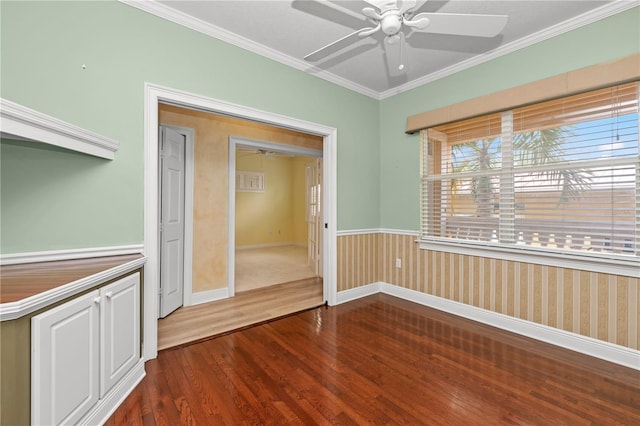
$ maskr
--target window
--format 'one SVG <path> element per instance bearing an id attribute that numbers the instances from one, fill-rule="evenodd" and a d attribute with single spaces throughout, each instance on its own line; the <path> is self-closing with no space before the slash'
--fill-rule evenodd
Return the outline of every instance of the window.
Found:
<path id="1" fill-rule="evenodd" d="M 518 253 L 628 260 L 637 261 L 640 250 L 640 176 L 638 132 L 638 83 L 634 82 L 438 126 L 422 130 L 421 205 L 421 242 L 430 248 L 440 245 L 483 248 L 491 247 Z"/>

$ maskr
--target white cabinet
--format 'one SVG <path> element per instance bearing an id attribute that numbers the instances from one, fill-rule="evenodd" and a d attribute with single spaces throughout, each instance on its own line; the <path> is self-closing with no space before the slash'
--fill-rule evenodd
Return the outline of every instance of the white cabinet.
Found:
<path id="1" fill-rule="evenodd" d="M 63 424 L 74 424 L 99 400 L 99 291 L 96 290 L 40 315 L 36 316 L 32 320 L 32 424 L 44 425 Z"/>
<path id="2" fill-rule="evenodd" d="M 101 347 L 101 364 L 100 385 L 101 397 L 104 397 L 115 384 L 121 380 L 124 376 L 140 360 L 140 305 L 139 274 L 134 274 L 105 287 L 100 291 L 101 305 L 100 337 Z"/>
<path id="3" fill-rule="evenodd" d="M 113 389 L 140 363 L 140 273 L 135 273 L 104 287 L 81 296 L 32 318 L 32 386 L 31 423 L 40 425 L 76 424 L 100 408 L 101 401 L 112 399 Z"/>

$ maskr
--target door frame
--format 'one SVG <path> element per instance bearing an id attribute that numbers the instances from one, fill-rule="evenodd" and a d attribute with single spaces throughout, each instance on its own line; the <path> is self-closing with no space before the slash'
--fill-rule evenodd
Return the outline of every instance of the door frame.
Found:
<path id="1" fill-rule="evenodd" d="M 185 186 L 184 210 L 183 269 L 183 306 L 189 306 L 193 304 L 192 299 L 192 269 L 193 247 L 193 200 L 194 182 L 195 130 L 192 128 L 170 125 L 164 125 L 159 123 L 159 126 L 173 129 L 184 136 L 185 146 Z M 158 174 L 158 194 L 162 191 L 161 180 L 161 176 Z M 160 246 L 161 242 L 159 237 L 160 229 L 158 225 L 158 255 L 160 255 Z M 161 198 L 158 196 L 158 209 L 161 209 Z M 158 266 L 161 271 L 160 258 L 158 256 Z M 159 154 L 158 155 L 158 161 L 160 161 Z"/>
<path id="2" fill-rule="evenodd" d="M 228 281 L 227 288 L 229 297 L 235 296 L 235 214 L 236 208 L 235 204 L 236 190 L 236 147 L 246 147 L 266 150 L 280 153 L 319 158 L 323 157 L 323 151 L 316 150 L 297 146 L 259 140 L 230 135 L 228 144 L 229 146 L 228 158 L 229 156 L 229 196 L 228 194 L 229 205 L 228 256 Z M 323 294 L 326 302 L 327 300 L 327 293 L 323 290 Z"/>
<path id="3" fill-rule="evenodd" d="M 143 355 L 145 361 L 157 357 L 157 325 L 159 272 L 158 233 L 158 104 L 162 103 L 225 115 L 272 125 L 323 137 L 323 218 L 324 223 L 323 242 L 323 258 L 326 263 L 324 267 L 323 288 L 324 297 L 329 305 L 335 305 L 337 297 L 337 167 L 337 128 L 327 126 L 223 101 L 192 93 L 145 82 L 144 95 L 144 252 L 146 258 L 143 291 L 144 298 Z"/>

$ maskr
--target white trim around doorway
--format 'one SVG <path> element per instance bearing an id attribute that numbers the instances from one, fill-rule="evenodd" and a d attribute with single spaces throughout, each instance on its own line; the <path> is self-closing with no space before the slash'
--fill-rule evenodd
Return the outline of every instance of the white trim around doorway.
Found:
<path id="1" fill-rule="evenodd" d="M 157 324 L 159 277 L 158 204 L 158 104 L 163 103 L 246 119 L 306 133 L 323 136 L 323 185 L 327 190 L 323 192 L 324 217 L 323 252 L 324 264 L 323 269 L 324 297 L 329 305 L 336 305 L 337 256 L 336 251 L 337 207 L 337 146 L 337 129 L 322 125 L 251 108 L 218 100 L 204 96 L 152 84 L 146 82 L 144 104 L 144 254 L 148 258 L 144 270 L 144 315 L 143 354 L 145 361 L 157 357 Z"/>
<path id="2" fill-rule="evenodd" d="M 236 172 L 236 147 L 248 147 L 260 149 L 286 154 L 290 154 L 298 156 L 314 157 L 318 158 L 324 156 L 322 151 L 301 147 L 257 140 L 231 135 L 229 139 L 229 191 L 228 196 L 229 204 L 228 257 L 228 279 L 227 290 L 230 297 L 235 296 L 235 253 L 236 249 L 235 240 L 235 208 L 236 186 L 235 182 Z M 324 291 L 325 301 L 328 293 Z"/>

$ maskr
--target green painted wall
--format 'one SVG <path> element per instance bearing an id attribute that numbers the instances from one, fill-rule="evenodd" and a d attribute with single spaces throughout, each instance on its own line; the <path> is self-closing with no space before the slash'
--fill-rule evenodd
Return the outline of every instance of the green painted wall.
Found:
<path id="1" fill-rule="evenodd" d="M 148 82 L 338 128 L 338 230 L 384 227 L 417 231 L 419 222 L 418 177 L 419 137 L 404 134 L 407 116 L 640 51 L 639 7 L 379 102 L 288 67 L 114 1 L 88 2 L 1 2 L 1 34 L 0 96 L 122 142 L 114 162 L 35 144 L 2 141 L 0 155 L 0 253 L 7 253 L 142 243 L 143 232 L 143 85 Z"/>
<path id="2" fill-rule="evenodd" d="M 625 12 L 564 34 L 417 88 L 381 101 L 380 110 L 380 228 L 419 230 L 419 134 L 409 135 L 404 134 L 407 117 L 416 114 L 545 78 L 551 76 L 629 55 L 640 51 L 640 8 L 636 7 Z"/>
<path id="3" fill-rule="evenodd" d="M 142 243 L 143 238 L 143 105 L 144 83 L 149 82 L 204 95 L 213 98 L 338 128 L 338 229 L 370 228 L 379 226 L 379 134 L 377 124 L 379 102 L 312 76 L 114 1 L 1 2 L 1 41 L 0 95 L 4 98 L 120 141 L 121 145 L 113 162 L 44 146 L 1 141 L 0 253 L 9 253 Z"/>

